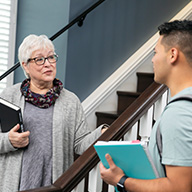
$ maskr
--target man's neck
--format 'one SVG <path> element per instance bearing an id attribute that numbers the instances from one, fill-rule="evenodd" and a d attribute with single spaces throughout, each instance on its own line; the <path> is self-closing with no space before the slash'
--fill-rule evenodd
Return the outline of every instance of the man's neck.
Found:
<path id="1" fill-rule="evenodd" d="M 181 85 L 177 84 L 179 85 L 175 84 L 175 86 L 171 86 L 169 87 L 170 89 L 171 97 L 175 96 L 177 94 L 183 90 L 189 87 L 192 87 L 192 82 L 186 82 L 186 83 Z"/>

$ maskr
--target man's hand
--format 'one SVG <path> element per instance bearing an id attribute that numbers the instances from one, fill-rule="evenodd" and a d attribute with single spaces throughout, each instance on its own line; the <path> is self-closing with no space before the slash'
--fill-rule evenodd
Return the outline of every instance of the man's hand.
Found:
<path id="1" fill-rule="evenodd" d="M 105 182 L 114 186 L 116 186 L 119 181 L 123 175 L 125 175 L 123 171 L 118 167 L 115 165 L 110 155 L 108 154 L 107 153 L 105 157 L 108 163 L 110 168 L 108 169 L 105 168 L 101 162 L 100 165 L 100 171 L 101 177 Z"/>
<path id="2" fill-rule="evenodd" d="M 22 148 L 28 145 L 29 143 L 29 138 L 30 132 L 28 131 L 22 133 L 16 132 L 19 130 L 20 126 L 18 123 L 17 125 L 10 130 L 8 135 L 9 137 L 9 139 L 11 143 L 14 146 L 12 147 L 18 148 Z"/>
<path id="3" fill-rule="evenodd" d="M 170 192 L 192 192 L 192 167 L 171 166 L 165 165 L 166 169 L 167 177 L 159 178 L 158 179 L 146 180 L 130 178 L 125 181 L 125 187 L 127 191 L 140 192 Z M 110 167 L 109 170 L 105 168 L 101 162 L 100 164 L 100 168 L 101 178 L 107 183 L 116 186 L 119 181 L 124 174 L 122 170 L 114 164 L 113 160 L 112 159 L 109 154 L 106 154 L 106 158 Z"/>

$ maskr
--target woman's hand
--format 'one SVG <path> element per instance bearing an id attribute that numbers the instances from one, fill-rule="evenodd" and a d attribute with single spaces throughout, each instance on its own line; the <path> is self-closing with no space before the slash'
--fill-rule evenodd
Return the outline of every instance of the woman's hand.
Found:
<path id="1" fill-rule="evenodd" d="M 114 186 L 116 186 L 119 181 L 121 178 L 121 177 L 125 175 L 123 171 L 118 167 L 115 165 L 110 155 L 108 154 L 107 153 L 105 157 L 109 165 L 109 169 L 107 169 L 102 165 L 104 164 L 100 163 L 100 171 L 101 177 L 105 182 Z"/>
<path id="2" fill-rule="evenodd" d="M 110 126 L 106 124 L 105 123 L 101 129 L 101 133 L 103 134 L 109 127 Z"/>
<path id="3" fill-rule="evenodd" d="M 29 143 L 29 138 L 30 132 L 28 131 L 20 133 L 18 131 L 20 127 L 20 125 L 18 124 L 10 130 L 8 136 L 10 141 L 13 146 L 13 147 L 18 148 L 22 148 L 28 145 Z"/>

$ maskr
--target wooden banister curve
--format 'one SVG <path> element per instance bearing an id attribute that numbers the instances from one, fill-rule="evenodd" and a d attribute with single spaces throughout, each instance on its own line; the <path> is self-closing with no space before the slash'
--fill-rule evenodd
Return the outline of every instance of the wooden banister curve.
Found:
<path id="1" fill-rule="evenodd" d="M 154 82 L 136 99 L 136 101 L 131 104 L 110 127 L 105 133 L 98 138 L 98 140 L 106 141 L 113 140 L 120 140 L 128 130 L 132 128 L 132 127 L 150 107 L 156 102 L 167 89 L 166 85 L 160 85 Z M 94 149 L 93 145 L 91 145 L 72 165 L 62 176 L 58 178 L 52 186 L 44 187 L 36 189 L 24 191 L 27 192 L 55 192 L 59 191 L 68 192 L 74 189 L 74 188 L 86 175 L 92 168 L 96 166 L 99 161 L 99 159 Z"/>

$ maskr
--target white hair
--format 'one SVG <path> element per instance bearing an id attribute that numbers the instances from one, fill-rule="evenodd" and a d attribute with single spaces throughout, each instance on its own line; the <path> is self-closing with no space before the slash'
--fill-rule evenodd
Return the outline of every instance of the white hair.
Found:
<path id="1" fill-rule="evenodd" d="M 23 41 L 20 46 L 18 50 L 18 56 L 20 64 L 23 70 L 26 77 L 29 78 L 29 76 L 25 71 L 22 65 L 23 62 L 27 64 L 28 59 L 31 58 L 32 53 L 37 50 L 42 49 L 48 49 L 46 48 L 53 50 L 54 53 L 55 51 L 55 50 L 54 46 L 52 42 L 46 35 L 41 35 L 39 36 L 32 34 L 28 36 L 23 40 Z"/>

